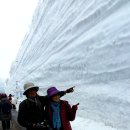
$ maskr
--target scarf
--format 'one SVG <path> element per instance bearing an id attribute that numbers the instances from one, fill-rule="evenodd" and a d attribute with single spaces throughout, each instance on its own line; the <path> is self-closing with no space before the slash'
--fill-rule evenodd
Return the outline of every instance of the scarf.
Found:
<path id="1" fill-rule="evenodd" d="M 28 100 L 35 103 L 38 108 L 41 109 L 41 103 L 38 98 L 39 97 L 28 97 Z"/>
<path id="2" fill-rule="evenodd" d="M 53 111 L 53 113 L 52 117 L 53 115 L 52 119 L 53 123 L 51 124 L 53 124 L 53 128 L 57 128 L 55 129 L 60 130 L 61 126 L 60 112 L 60 103 L 51 102 L 51 106 Z"/>

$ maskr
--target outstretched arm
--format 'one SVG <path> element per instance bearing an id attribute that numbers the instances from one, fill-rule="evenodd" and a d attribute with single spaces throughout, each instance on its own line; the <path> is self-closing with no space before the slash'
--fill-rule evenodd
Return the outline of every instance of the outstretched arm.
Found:
<path id="1" fill-rule="evenodd" d="M 72 87 L 71 87 L 67 89 L 64 91 L 60 91 L 60 95 L 61 97 L 65 95 L 66 93 L 70 93 L 74 92 L 74 88 L 76 86 L 74 86 Z"/>
<path id="2" fill-rule="evenodd" d="M 66 93 L 70 93 L 74 91 L 75 86 L 71 87 L 69 89 L 65 90 Z"/>

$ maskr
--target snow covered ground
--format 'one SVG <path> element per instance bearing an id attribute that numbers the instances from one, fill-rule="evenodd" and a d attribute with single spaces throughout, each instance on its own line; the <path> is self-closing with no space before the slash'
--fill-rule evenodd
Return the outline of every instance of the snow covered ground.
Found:
<path id="1" fill-rule="evenodd" d="M 130 59 L 129 61 L 130 53 L 130 0 L 55 0 L 39 0 L 39 3 L 36 9 L 29 32 L 26 34 L 20 49 L 16 58 L 16 62 L 13 63 L 10 71 L 10 78 L 7 83 L 6 91 L 10 93 L 18 93 L 23 90 L 23 84 L 28 81 L 31 81 L 41 87 L 39 93 L 44 95 L 48 87 L 52 85 L 58 86 L 61 91 L 71 86 L 76 85 L 74 94 L 69 94 L 63 97 L 63 98 L 67 100 L 72 104 L 80 103 L 76 119 L 72 124 L 73 130 L 130 130 Z"/>
<path id="2" fill-rule="evenodd" d="M 72 127 L 73 130 L 78 130 L 76 129 L 81 130 L 118 130 L 109 126 L 107 126 L 104 124 L 100 122 L 97 122 L 92 120 L 79 117 L 77 117 L 75 121 L 71 123 Z"/>

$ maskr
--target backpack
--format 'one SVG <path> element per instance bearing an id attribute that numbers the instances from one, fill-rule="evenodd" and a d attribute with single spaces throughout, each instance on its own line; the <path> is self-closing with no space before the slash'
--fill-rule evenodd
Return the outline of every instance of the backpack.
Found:
<path id="1" fill-rule="evenodd" d="M 9 114 L 11 111 L 11 107 L 9 103 L 10 102 L 2 102 L 2 112 L 5 114 Z"/>

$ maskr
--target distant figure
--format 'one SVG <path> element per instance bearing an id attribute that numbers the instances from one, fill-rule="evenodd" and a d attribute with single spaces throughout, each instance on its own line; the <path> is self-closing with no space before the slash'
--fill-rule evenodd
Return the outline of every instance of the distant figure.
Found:
<path id="1" fill-rule="evenodd" d="M 2 126 L 3 130 L 10 129 L 10 124 L 11 116 L 11 112 L 12 106 L 10 102 L 7 97 L 7 95 L 3 93 L 2 95 L 1 93 L 0 106 L 0 119 L 2 122 Z"/>
<path id="2" fill-rule="evenodd" d="M 68 103 L 68 102 L 64 100 L 60 100 L 60 93 L 59 93 L 60 91 L 55 87 L 51 87 L 47 90 L 47 94 L 50 100 L 50 102 L 48 102 L 48 104 L 45 109 L 46 118 L 48 121 L 53 130 L 72 130 L 70 123 L 71 120 L 72 122 L 75 118 L 79 103 L 75 105 L 74 105 L 71 107 Z"/>
<path id="3" fill-rule="evenodd" d="M 18 111 L 18 123 L 22 126 L 26 128 L 26 130 L 48 130 L 48 126 L 47 125 L 44 121 L 45 121 L 45 116 L 44 109 L 48 101 L 48 97 L 46 96 L 39 96 L 37 93 L 37 92 L 39 89 L 40 88 L 32 83 L 27 83 L 25 84 L 24 85 L 24 91 L 23 95 L 24 95 L 28 98 L 24 100 L 20 103 Z M 67 93 L 73 92 L 73 88 L 69 88 L 71 89 L 67 89 L 66 91 L 62 91 L 59 93 L 61 97 Z"/>
<path id="4" fill-rule="evenodd" d="M 12 94 L 9 94 L 8 98 L 11 104 L 12 104 L 12 108 L 15 109 L 16 109 L 16 104 L 15 106 L 13 99 L 14 101 Z"/>
<path id="5" fill-rule="evenodd" d="M 8 98 L 11 103 L 12 103 L 12 94 L 9 94 Z"/>

